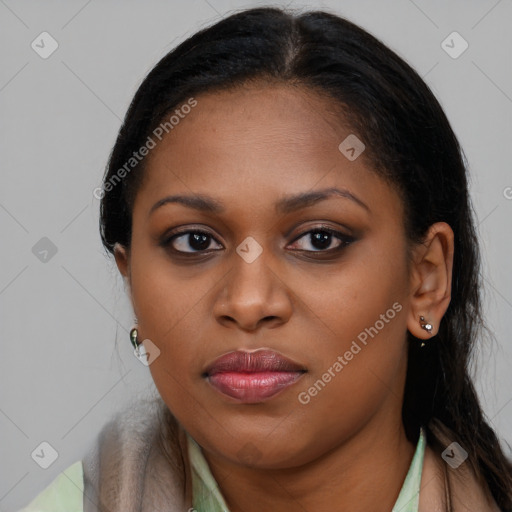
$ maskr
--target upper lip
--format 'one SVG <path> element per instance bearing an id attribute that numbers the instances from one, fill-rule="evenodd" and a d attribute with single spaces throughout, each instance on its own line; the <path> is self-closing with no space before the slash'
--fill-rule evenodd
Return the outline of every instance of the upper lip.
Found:
<path id="1" fill-rule="evenodd" d="M 282 371 L 287 372 L 306 371 L 305 367 L 291 360 L 272 350 L 259 350 L 255 352 L 250 352 L 239 350 L 230 352 L 218 358 L 212 363 L 206 367 L 203 375 L 213 375 L 220 372 L 245 372 Z"/>

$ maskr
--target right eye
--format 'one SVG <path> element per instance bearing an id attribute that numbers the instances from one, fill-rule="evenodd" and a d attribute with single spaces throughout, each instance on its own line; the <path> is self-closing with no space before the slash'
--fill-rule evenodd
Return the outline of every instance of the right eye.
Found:
<path id="1" fill-rule="evenodd" d="M 211 242 L 215 240 L 208 232 L 199 230 L 185 230 L 173 234 L 162 242 L 162 246 L 166 247 L 170 246 L 172 251 L 179 253 L 193 254 L 212 250 L 210 247 Z"/>

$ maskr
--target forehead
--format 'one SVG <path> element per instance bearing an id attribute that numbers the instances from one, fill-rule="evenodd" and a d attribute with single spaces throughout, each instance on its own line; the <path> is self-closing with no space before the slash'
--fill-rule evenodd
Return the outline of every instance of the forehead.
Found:
<path id="1" fill-rule="evenodd" d="M 337 148 L 336 142 L 344 132 L 350 132 L 349 128 L 342 127 L 341 118 L 334 111 L 334 103 L 302 88 L 284 85 L 258 85 L 254 84 L 225 91 L 203 94 L 196 98 L 197 104 L 164 138 L 157 149 L 149 157 L 155 164 L 166 150 L 171 151 L 184 146 L 188 149 L 193 147 L 212 156 L 218 155 L 225 156 L 228 151 L 240 158 L 243 151 L 259 152 L 258 157 L 262 159 L 283 156 L 285 151 L 292 151 L 298 155 L 319 151 L 332 150 Z"/>
<path id="2" fill-rule="evenodd" d="M 177 122 L 148 155 L 145 172 L 146 176 L 136 200 L 146 211 L 166 193 L 199 193 L 216 196 L 233 204 L 237 201 L 262 202 L 289 194 L 333 186 L 342 186 L 371 201 L 371 196 L 397 200 L 393 190 L 374 173 L 364 153 L 352 162 L 338 149 L 341 142 L 354 135 L 333 102 L 306 89 L 288 85 L 267 85 L 246 86 L 226 91 L 196 95 L 197 105 L 186 114 L 182 114 Z"/>

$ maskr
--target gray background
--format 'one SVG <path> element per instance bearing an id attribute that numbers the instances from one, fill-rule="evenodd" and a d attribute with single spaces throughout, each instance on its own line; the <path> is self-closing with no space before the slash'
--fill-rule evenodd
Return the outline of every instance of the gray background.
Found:
<path id="1" fill-rule="evenodd" d="M 128 334 L 134 318 L 114 262 L 104 255 L 98 232 L 98 201 L 94 196 L 121 120 L 138 85 L 157 60 L 186 37 L 234 9 L 269 3 L 219 0 L 159 1 L 24 1 L 0 0 L 0 66 L 1 158 L 0 219 L 2 247 L 0 272 L 1 374 L 0 430 L 1 434 L 0 511 L 12 511 L 26 504 L 62 470 L 81 458 L 105 422 L 129 400 L 155 391 L 148 369 L 133 356 Z M 374 1 L 351 0 L 324 2 L 277 2 L 272 4 L 327 9 L 351 19 L 380 38 L 418 70 L 440 100 L 467 154 L 471 175 L 471 191 L 477 214 L 484 259 L 486 315 L 498 342 L 484 341 L 480 347 L 477 384 L 487 415 L 502 440 L 512 441 L 512 266 L 511 262 L 512 178 L 510 170 L 512 139 L 512 30 L 512 4 L 510 0 L 434 1 L 410 0 Z M 45 440 L 58 451 L 58 459 L 46 470 L 35 463 L 30 454 Z M 60 44 L 50 58 L 42 59 L 30 45 L 45 30 Z M 447 54 L 440 43 L 455 30 L 470 44 L 456 60 Z M 37 253 L 50 244 L 45 237 L 57 248 L 56 254 Z"/>

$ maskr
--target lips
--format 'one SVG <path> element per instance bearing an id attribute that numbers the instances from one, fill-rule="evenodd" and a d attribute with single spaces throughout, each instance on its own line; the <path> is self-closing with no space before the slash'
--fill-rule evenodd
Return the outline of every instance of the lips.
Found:
<path id="1" fill-rule="evenodd" d="M 237 351 L 226 354 L 217 359 L 205 369 L 203 376 L 215 389 L 221 393 L 244 403 L 257 403 L 274 396 L 281 391 L 296 382 L 307 370 L 301 365 L 271 350 L 260 350 L 255 352 Z"/>

